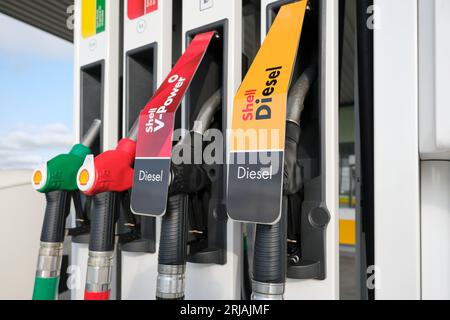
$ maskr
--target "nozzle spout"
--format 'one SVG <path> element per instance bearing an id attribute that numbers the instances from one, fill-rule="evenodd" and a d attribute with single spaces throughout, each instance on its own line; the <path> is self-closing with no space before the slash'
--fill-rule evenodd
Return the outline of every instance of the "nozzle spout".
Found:
<path id="1" fill-rule="evenodd" d="M 315 65 L 308 67 L 305 71 L 295 83 L 292 87 L 288 99 L 286 120 L 293 122 L 300 126 L 301 116 L 304 109 L 304 103 L 307 95 L 314 80 L 316 76 L 316 66 Z"/>
<path id="2" fill-rule="evenodd" d="M 137 140 L 138 131 L 139 127 L 139 117 L 138 117 L 133 124 L 133 125 L 129 131 L 127 137 L 132 140 L 135 141 Z"/>
<path id="3" fill-rule="evenodd" d="M 192 131 L 199 134 L 203 136 L 205 132 L 209 127 L 214 115 L 220 106 L 221 104 L 221 90 L 219 89 L 205 102 L 201 108 L 196 120 Z"/>
<path id="4" fill-rule="evenodd" d="M 101 125 L 102 124 L 101 120 L 97 119 L 95 119 L 92 123 L 91 125 L 84 136 L 83 136 L 81 140 L 81 144 L 87 147 L 92 147 L 93 144 L 96 139 L 100 133 Z"/>

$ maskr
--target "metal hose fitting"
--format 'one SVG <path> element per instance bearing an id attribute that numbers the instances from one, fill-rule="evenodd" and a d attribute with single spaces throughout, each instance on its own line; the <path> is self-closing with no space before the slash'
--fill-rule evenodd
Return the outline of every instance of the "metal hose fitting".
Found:
<path id="1" fill-rule="evenodd" d="M 89 253 L 87 273 L 85 291 L 92 293 L 98 293 L 107 292 L 111 290 L 111 285 L 113 266 L 114 251 L 104 252 L 100 252 L 90 251 Z"/>
<path id="2" fill-rule="evenodd" d="M 52 278 L 59 277 L 62 262 L 63 250 L 63 243 L 51 243 L 41 242 L 40 247 L 38 260 L 36 273 L 36 277 L 43 278 Z"/>

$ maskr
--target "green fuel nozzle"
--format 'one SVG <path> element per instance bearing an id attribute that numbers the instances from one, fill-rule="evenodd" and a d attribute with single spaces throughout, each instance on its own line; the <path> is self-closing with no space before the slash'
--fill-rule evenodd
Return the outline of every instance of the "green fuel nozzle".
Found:
<path id="1" fill-rule="evenodd" d="M 90 148 L 96 139 L 100 131 L 101 125 L 101 120 L 95 119 L 80 143 L 73 146 L 69 153 L 65 154 L 61 154 L 43 164 L 34 171 L 32 177 L 32 186 L 38 191 L 42 193 L 47 193 L 58 190 L 63 191 L 73 191 L 78 190 L 76 179 L 79 168 L 81 167 L 87 155 L 91 153 Z"/>
<path id="2" fill-rule="evenodd" d="M 57 298 L 60 273 L 62 261 L 66 219 L 70 211 L 71 199 L 74 192 L 78 190 L 76 179 L 77 173 L 84 161 L 86 156 L 91 153 L 90 148 L 99 135 L 101 126 L 101 121 L 96 119 L 83 137 L 81 143 L 73 146 L 69 153 L 60 155 L 52 159 L 34 171 L 32 179 L 33 187 L 40 192 L 45 193 L 46 201 L 45 213 L 41 233 L 39 254 L 35 277 L 35 281 L 32 298 L 34 300 L 53 300 Z"/>

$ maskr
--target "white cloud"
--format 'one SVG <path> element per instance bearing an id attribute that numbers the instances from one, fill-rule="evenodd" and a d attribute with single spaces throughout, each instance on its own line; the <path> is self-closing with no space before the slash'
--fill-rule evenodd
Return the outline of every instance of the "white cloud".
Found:
<path id="1" fill-rule="evenodd" d="M 18 153 L 14 155 L 7 157 L 0 157 L 0 170 L 24 169 L 32 169 L 36 168 L 39 164 L 43 162 L 43 157 L 36 155 L 30 155 Z"/>
<path id="2" fill-rule="evenodd" d="M 73 136 L 64 124 L 55 123 L 46 125 L 41 127 L 23 124 L 18 126 L 17 130 L 11 132 L 0 137 L 0 169 L 31 169 L 35 167 L 43 161 L 60 152 L 67 152 L 73 143 Z"/>
<path id="3" fill-rule="evenodd" d="M 10 30 L 5 32 L 0 32 L 0 51 L 12 54 L 19 54 L 24 53 L 54 59 L 60 59 L 70 61 L 73 59 L 73 45 L 66 41 L 58 38 L 50 34 L 7 16 L 3 14 L 0 14 L 0 30 Z"/>

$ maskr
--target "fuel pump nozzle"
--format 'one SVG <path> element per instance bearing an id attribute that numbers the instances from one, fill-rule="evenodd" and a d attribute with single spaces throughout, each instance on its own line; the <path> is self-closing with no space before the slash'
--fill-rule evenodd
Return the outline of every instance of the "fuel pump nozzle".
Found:
<path id="1" fill-rule="evenodd" d="M 254 259 L 253 264 L 252 300 L 282 300 L 285 291 L 287 251 L 287 235 L 288 197 L 299 192 L 302 186 L 302 182 L 301 169 L 297 159 L 300 139 L 301 117 L 304 107 L 305 100 L 311 86 L 316 76 L 316 66 L 311 66 L 304 72 L 291 88 L 288 99 L 286 118 L 286 133 L 284 167 L 283 192 L 282 212 L 280 221 L 273 225 L 266 225 L 258 224 L 256 229 Z"/>
<path id="2" fill-rule="evenodd" d="M 172 162 L 171 171 L 171 181 L 169 189 L 169 196 L 166 213 L 162 219 L 160 243 L 158 262 L 158 273 L 156 298 L 162 300 L 184 300 L 185 274 L 187 255 L 188 213 L 189 201 L 189 195 L 199 191 L 205 187 L 210 183 L 208 176 L 201 165 L 193 164 L 194 145 L 190 142 L 196 139 L 192 136 L 197 135 L 203 136 L 211 124 L 214 115 L 221 105 L 221 91 L 218 90 L 203 104 L 197 117 L 191 132 L 182 139 L 174 148 L 184 146 L 191 149 L 192 160 L 190 164 L 174 165 Z"/>
<path id="3" fill-rule="evenodd" d="M 129 133 L 128 137 L 119 141 L 116 149 L 107 151 L 95 157 L 91 155 L 87 156 L 77 175 L 78 188 L 85 194 L 93 197 L 93 208 L 91 216 L 91 233 L 89 241 L 89 253 L 87 273 L 85 288 L 85 300 L 108 300 L 110 295 L 115 241 L 115 225 L 119 217 L 121 196 L 132 187 L 133 173 L 133 167 L 136 145 L 136 131 L 137 123 Z"/>
<path id="4" fill-rule="evenodd" d="M 45 194 L 46 198 L 46 205 L 44 219 L 41 234 L 41 241 L 37 266 L 33 297 L 34 300 L 53 300 L 56 298 L 61 268 L 66 219 L 69 214 L 71 197 L 78 190 L 76 182 L 76 175 L 86 156 L 91 152 L 90 148 L 93 144 L 100 133 L 101 121 L 96 118 L 81 140 L 81 143 L 74 145 L 69 153 L 59 155 L 33 171 L 32 182 L 33 187 L 38 191 Z"/>

